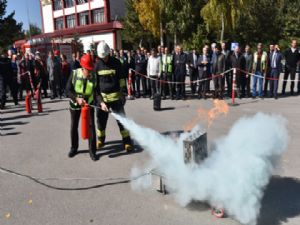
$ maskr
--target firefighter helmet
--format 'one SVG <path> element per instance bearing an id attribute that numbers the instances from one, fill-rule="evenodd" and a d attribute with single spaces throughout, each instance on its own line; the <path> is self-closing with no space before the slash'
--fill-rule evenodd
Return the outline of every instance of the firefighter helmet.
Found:
<path id="1" fill-rule="evenodd" d="M 109 46 L 104 42 L 106 41 L 102 41 L 98 44 L 97 49 L 97 53 L 100 58 L 104 58 L 108 55 L 110 54 L 110 50 Z"/>
<path id="2" fill-rule="evenodd" d="M 93 70 L 94 68 L 93 62 L 91 56 L 89 54 L 85 54 L 85 55 L 81 57 L 80 64 L 82 67 L 88 70 Z"/>

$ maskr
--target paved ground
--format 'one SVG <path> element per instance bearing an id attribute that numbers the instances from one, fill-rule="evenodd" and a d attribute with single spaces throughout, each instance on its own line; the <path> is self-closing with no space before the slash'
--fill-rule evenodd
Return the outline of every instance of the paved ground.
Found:
<path id="1" fill-rule="evenodd" d="M 33 181 L 0 172 L 0 225 L 66 225 L 89 224 L 118 225 L 157 225 L 161 224 L 180 225 L 200 225 L 235 225 L 240 224 L 229 218 L 217 219 L 211 215 L 208 206 L 198 203 L 191 204 L 186 208 L 182 208 L 176 204 L 172 197 L 159 194 L 154 191 L 138 192 L 132 191 L 129 184 L 122 184 L 100 187 L 91 190 L 73 191 L 59 191 L 40 185 Z M 24 173 L 35 177 L 86 178 L 95 178 L 100 179 L 122 177 L 128 177 L 133 166 L 142 164 L 147 158 L 146 153 L 141 151 L 128 155 L 120 149 L 120 137 L 115 120 L 110 118 L 107 131 L 110 144 L 102 151 L 98 152 L 100 160 L 96 162 L 91 161 L 87 152 L 87 142 L 80 141 L 81 154 L 72 159 L 67 158 L 67 153 L 69 149 L 69 126 L 70 122 L 67 101 L 51 101 L 47 99 L 44 105 L 45 112 L 39 115 L 35 113 L 31 116 L 26 115 L 23 103 L 17 108 L 8 103 L 8 109 L 2 111 L 0 125 L 1 129 L 0 144 L 0 166 Z M 236 107 L 231 107 L 229 114 L 216 120 L 208 131 L 209 142 L 227 133 L 231 126 L 236 120 L 245 115 L 252 115 L 259 111 L 280 114 L 288 119 L 291 140 L 288 150 L 282 158 L 282 162 L 266 191 L 258 225 L 300 224 L 300 158 L 299 150 L 300 142 L 299 136 L 300 124 L 300 96 L 286 98 L 257 100 L 250 99 L 236 100 L 241 104 Z M 156 113 L 152 109 L 152 101 L 145 99 L 139 99 L 134 101 L 128 101 L 126 107 L 127 115 L 138 123 L 162 132 L 179 130 L 196 115 L 196 110 L 200 107 L 209 108 L 212 104 L 211 100 L 164 101 L 162 106 L 164 110 Z M 96 180 L 76 181 L 49 181 L 45 183 L 61 187 L 83 187 L 97 185 L 107 181 Z"/>

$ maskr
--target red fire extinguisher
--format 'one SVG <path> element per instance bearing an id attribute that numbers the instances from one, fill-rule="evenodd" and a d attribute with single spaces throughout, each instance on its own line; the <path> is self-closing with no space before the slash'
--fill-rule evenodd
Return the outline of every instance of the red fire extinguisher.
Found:
<path id="1" fill-rule="evenodd" d="M 31 96 L 28 94 L 27 93 L 25 100 L 26 112 L 29 114 L 31 114 L 32 110 L 31 101 Z"/>
<path id="2" fill-rule="evenodd" d="M 81 133 L 82 139 L 89 139 L 90 135 L 90 128 L 89 130 L 90 124 L 90 114 L 89 109 L 90 111 L 88 104 L 86 104 L 82 107 L 81 112 Z"/>

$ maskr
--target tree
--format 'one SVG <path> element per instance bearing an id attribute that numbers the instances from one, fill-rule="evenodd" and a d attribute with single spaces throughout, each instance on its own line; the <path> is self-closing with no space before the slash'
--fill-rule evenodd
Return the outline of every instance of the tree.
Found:
<path id="1" fill-rule="evenodd" d="M 156 42 L 157 38 L 156 38 L 152 35 L 150 31 L 144 29 L 139 20 L 139 17 L 134 7 L 134 0 L 127 0 L 125 5 L 126 7 L 126 12 L 127 10 L 126 16 L 122 19 L 121 20 L 123 23 L 124 29 L 122 33 L 122 39 L 124 40 L 125 44 L 135 48 L 139 46 L 145 45 L 149 45 L 151 48 L 152 42 Z"/>
<path id="2" fill-rule="evenodd" d="M 42 33 L 41 29 L 35 24 L 30 24 L 29 26 L 29 30 L 26 30 L 25 32 L 25 36 L 27 39 L 31 38 L 31 37 Z"/>
<path id="3" fill-rule="evenodd" d="M 246 9 L 248 5 L 253 3 L 253 1 L 247 0 L 209 0 L 205 6 L 201 9 L 201 14 L 204 19 L 204 20 L 207 25 L 207 29 L 210 30 L 215 30 L 216 32 L 221 30 L 220 35 L 220 40 L 223 41 L 224 33 L 226 28 L 230 31 L 231 31 L 235 30 L 237 23 L 238 20 L 242 11 Z"/>
<path id="4" fill-rule="evenodd" d="M 7 0 L 0 0 L 0 48 L 2 49 L 6 48 L 10 45 L 16 40 L 24 38 L 24 34 L 22 31 L 22 23 L 17 23 L 15 19 L 14 18 L 15 12 L 13 12 L 6 17 L 4 17 L 4 16 L 6 12 Z"/>

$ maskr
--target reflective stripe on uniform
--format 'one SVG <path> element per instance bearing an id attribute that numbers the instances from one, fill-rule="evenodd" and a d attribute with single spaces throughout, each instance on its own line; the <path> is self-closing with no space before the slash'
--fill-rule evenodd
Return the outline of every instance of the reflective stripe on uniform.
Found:
<path id="1" fill-rule="evenodd" d="M 119 82 L 121 88 L 126 87 L 126 84 L 125 79 L 120 79 Z"/>
<path id="2" fill-rule="evenodd" d="M 102 130 L 97 129 L 97 133 L 96 131 L 97 135 L 97 137 L 105 137 L 105 130 L 102 131 Z"/>
<path id="3" fill-rule="evenodd" d="M 130 136 L 129 131 L 125 130 L 121 130 L 123 131 L 120 131 L 122 138 L 125 138 Z"/>
<path id="4" fill-rule="evenodd" d="M 112 76 L 116 74 L 116 70 L 100 70 L 99 72 L 98 70 L 98 75 L 103 76 Z"/>
<path id="5" fill-rule="evenodd" d="M 102 93 L 101 94 L 101 95 L 104 101 L 104 102 L 108 103 L 106 102 L 111 102 L 116 101 L 120 99 L 120 92 L 116 92 L 112 93 L 108 93 L 110 94 Z"/>

